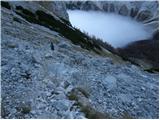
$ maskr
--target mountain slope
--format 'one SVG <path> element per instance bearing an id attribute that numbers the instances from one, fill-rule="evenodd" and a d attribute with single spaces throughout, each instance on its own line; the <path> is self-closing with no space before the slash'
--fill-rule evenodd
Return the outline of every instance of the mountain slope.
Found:
<path id="1" fill-rule="evenodd" d="M 75 10 L 76 9 L 88 11 L 88 10 L 93 11 L 100 11 L 106 13 L 111 13 L 118 14 L 123 16 L 127 16 L 139 22 L 141 22 L 146 28 L 148 32 L 149 30 L 152 36 L 153 37 L 145 40 L 138 40 L 140 39 L 134 40 L 137 42 L 130 43 L 127 47 L 127 44 L 124 48 L 120 48 L 116 50 L 114 50 L 118 55 L 129 61 L 142 67 L 143 69 L 151 71 L 154 70 L 158 70 L 159 68 L 159 36 L 157 36 L 158 38 L 154 37 L 159 34 L 159 5 L 158 1 L 67 1 L 69 2 L 65 2 L 67 9 Z"/>
<path id="2" fill-rule="evenodd" d="M 110 53 L 111 57 L 98 54 L 104 50 L 99 45 L 95 48 L 96 44 L 91 41 L 88 43 L 92 46 L 87 50 L 88 44 L 84 40 L 83 33 L 77 35 L 81 36 L 82 39 L 72 38 L 72 36 L 75 32 L 71 26 L 61 18 L 45 9 L 37 2 L 29 2 L 24 3 L 18 2 L 9 2 L 8 8 L 7 5 L 3 5 L 1 11 L 2 16 L 1 23 L 2 32 L 1 30 L 2 39 L 1 42 L 2 57 L 1 61 L 2 91 L 2 103 L 1 107 L 2 111 L 1 114 L 3 118 L 53 118 L 51 119 L 58 118 L 158 118 L 158 74 L 152 74 L 144 71 L 140 68 L 127 62 L 115 63 L 115 58 L 119 60 L 115 55 Z M 36 13 L 37 10 L 46 15 L 50 15 L 53 21 L 59 23 L 58 25 L 47 23 L 46 20 L 50 20 L 49 18 L 37 19 L 37 15 L 30 8 L 33 4 Z M 61 32 L 62 24 L 65 29 L 72 31 L 65 34 Z M 73 41 L 79 42 L 76 46 Z M 18 11 L 16 8 L 18 5 Z"/>

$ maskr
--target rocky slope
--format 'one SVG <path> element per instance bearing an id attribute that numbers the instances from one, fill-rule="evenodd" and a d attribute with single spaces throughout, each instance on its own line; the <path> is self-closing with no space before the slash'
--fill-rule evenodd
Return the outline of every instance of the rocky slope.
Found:
<path id="1" fill-rule="evenodd" d="M 159 100 L 158 95 L 158 74 L 152 74 L 144 71 L 140 68 L 128 62 L 124 62 L 120 58 L 97 45 L 91 41 L 84 41 L 89 38 L 76 30 L 65 20 L 58 16 L 62 16 L 63 15 L 56 14 L 52 11 L 47 10 L 48 7 L 44 7 L 41 2 L 3 2 L 1 12 L 2 17 L 1 32 L 2 37 L 1 44 L 2 57 L 1 62 L 1 75 L 2 79 L 1 83 L 2 87 L 1 116 L 4 118 L 61 118 L 158 118 L 158 104 Z M 58 3 L 56 10 L 62 11 L 58 13 L 63 13 L 60 5 L 62 3 Z M 76 34 L 78 38 L 73 36 Z M 105 54 L 99 54 L 99 52 L 103 53 Z M 41 14 L 44 18 L 42 19 Z"/>

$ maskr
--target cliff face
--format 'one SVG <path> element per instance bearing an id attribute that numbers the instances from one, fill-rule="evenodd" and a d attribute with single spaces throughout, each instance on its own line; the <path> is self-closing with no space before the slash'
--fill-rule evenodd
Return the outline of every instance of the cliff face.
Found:
<path id="1" fill-rule="evenodd" d="M 67 15 L 66 7 L 64 3 L 65 2 L 60 2 L 56 1 L 52 2 L 53 1 L 44 2 L 46 1 L 40 1 L 39 4 L 43 7 L 51 12 L 52 12 L 56 15 L 66 20 L 69 20 L 68 13 Z"/>
<path id="2" fill-rule="evenodd" d="M 38 10 L 41 10 L 47 12 L 45 13 L 49 13 L 53 15 L 53 16 L 57 16 L 62 18 L 66 20 L 68 20 L 68 15 L 66 9 L 66 8 L 63 2 L 58 2 L 54 1 L 56 2 L 48 1 L 50 2 L 40 1 L 36 2 L 26 1 L 13 1 L 15 2 L 10 2 L 10 6 L 12 10 L 16 10 L 17 9 L 16 7 L 20 6 L 24 6 L 22 7 L 30 10 L 30 11 L 34 13 L 35 12 Z M 5 4 L 6 3 L 2 3 L 2 7 L 4 4 L 4 6 L 6 5 L 7 7 L 7 3 Z"/>
<path id="3" fill-rule="evenodd" d="M 98 45 L 87 36 L 71 26 L 67 21 L 61 18 L 61 14 L 66 12 L 61 10 L 62 6 L 55 6 L 58 12 L 52 10 L 52 8 L 45 6 L 51 6 L 52 3 L 36 2 L 10 2 L 1 2 L 1 33 L 2 37 L 1 42 L 1 89 L 2 87 L 1 94 L 2 98 L 1 105 L 1 114 L 2 118 L 42 118 L 40 119 L 59 118 L 158 118 L 158 103 L 159 99 L 158 94 L 158 73 L 151 74 L 132 64 L 124 61 L 119 57 L 104 49 L 99 45 Z M 62 3 L 56 3 L 60 5 Z"/>

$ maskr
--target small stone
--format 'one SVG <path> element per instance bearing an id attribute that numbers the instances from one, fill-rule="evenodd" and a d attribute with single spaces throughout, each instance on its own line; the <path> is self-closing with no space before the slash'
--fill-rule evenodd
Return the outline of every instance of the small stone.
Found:
<path id="1" fill-rule="evenodd" d="M 138 98 L 138 101 L 141 102 L 142 100 L 142 98 Z"/>
<path id="2" fill-rule="evenodd" d="M 8 42 L 7 46 L 10 48 L 14 48 L 18 47 L 16 43 L 10 42 Z"/>
<path id="3" fill-rule="evenodd" d="M 31 112 L 32 114 L 36 114 L 36 111 L 32 110 Z"/>
<path id="4" fill-rule="evenodd" d="M 51 92 L 47 92 L 46 95 L 46 96 L 50 97 L 48 96 L 51 96 Z"/>
<path id="5" fill-rule="evenodd" d="M 45 58 L 52 58 L 53 56 L 51 52 L 48 52 L 45 56 Z"/>
<path id="6" fill-rule="evenodd" d="M 61 48 L 70 49 L 71 48 L 68 44 L 64 43 L 60 43 L 58 46 Z"/>
<path id="7" fill-rule="evenodd" d="M 61 100 L 62 101 L 57 100 L 59 101 L 54 101 L 52 104 L 53 107 L 60 111 L 67 111 L 68 110 L 68 106 L 65 101 Z"/>
<path id="8" fill-rule="evenodd" d="M 64 87 L 65 89 L 71 84 L 67 81 L 65 81 L 64 83 Z"/>
<path id="9" fill-rule="evenodd" d="M 141 89 L 141 90 L 145 91 L 146 89 L 146 88 L 142 86 Z"/>
<path id="10" fill-rule="evenodd" d="M 40 55 L 37 53 L 35 53 L 32 58 L 32 62 L 35 63 L 41 63 L 42 60 Z"/>

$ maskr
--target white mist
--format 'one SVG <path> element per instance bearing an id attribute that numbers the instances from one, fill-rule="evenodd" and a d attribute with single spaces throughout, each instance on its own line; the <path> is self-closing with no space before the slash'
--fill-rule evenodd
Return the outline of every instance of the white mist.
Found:
<path id="1" fill-rule="evenodd" d="M 142 23 L 137 22 L 137 21 L 130 18 L 131 17 L 126 17 L 111 13 L 96 12 L 92 11 L 68 10 L 69 18 L 72 25 L 80 29 L 81 30 L 89 33 L 89 35 L 94 35 L 97 37 L 102 39 L 102 40 L 107 42 L 116 48 L 118 47 L 122 47 L 126 45 L 131 42 L 141 40 L 147 39 L 151 37 L 151 35 L 149 31 L 147 31 L 147 30 Z"/>

